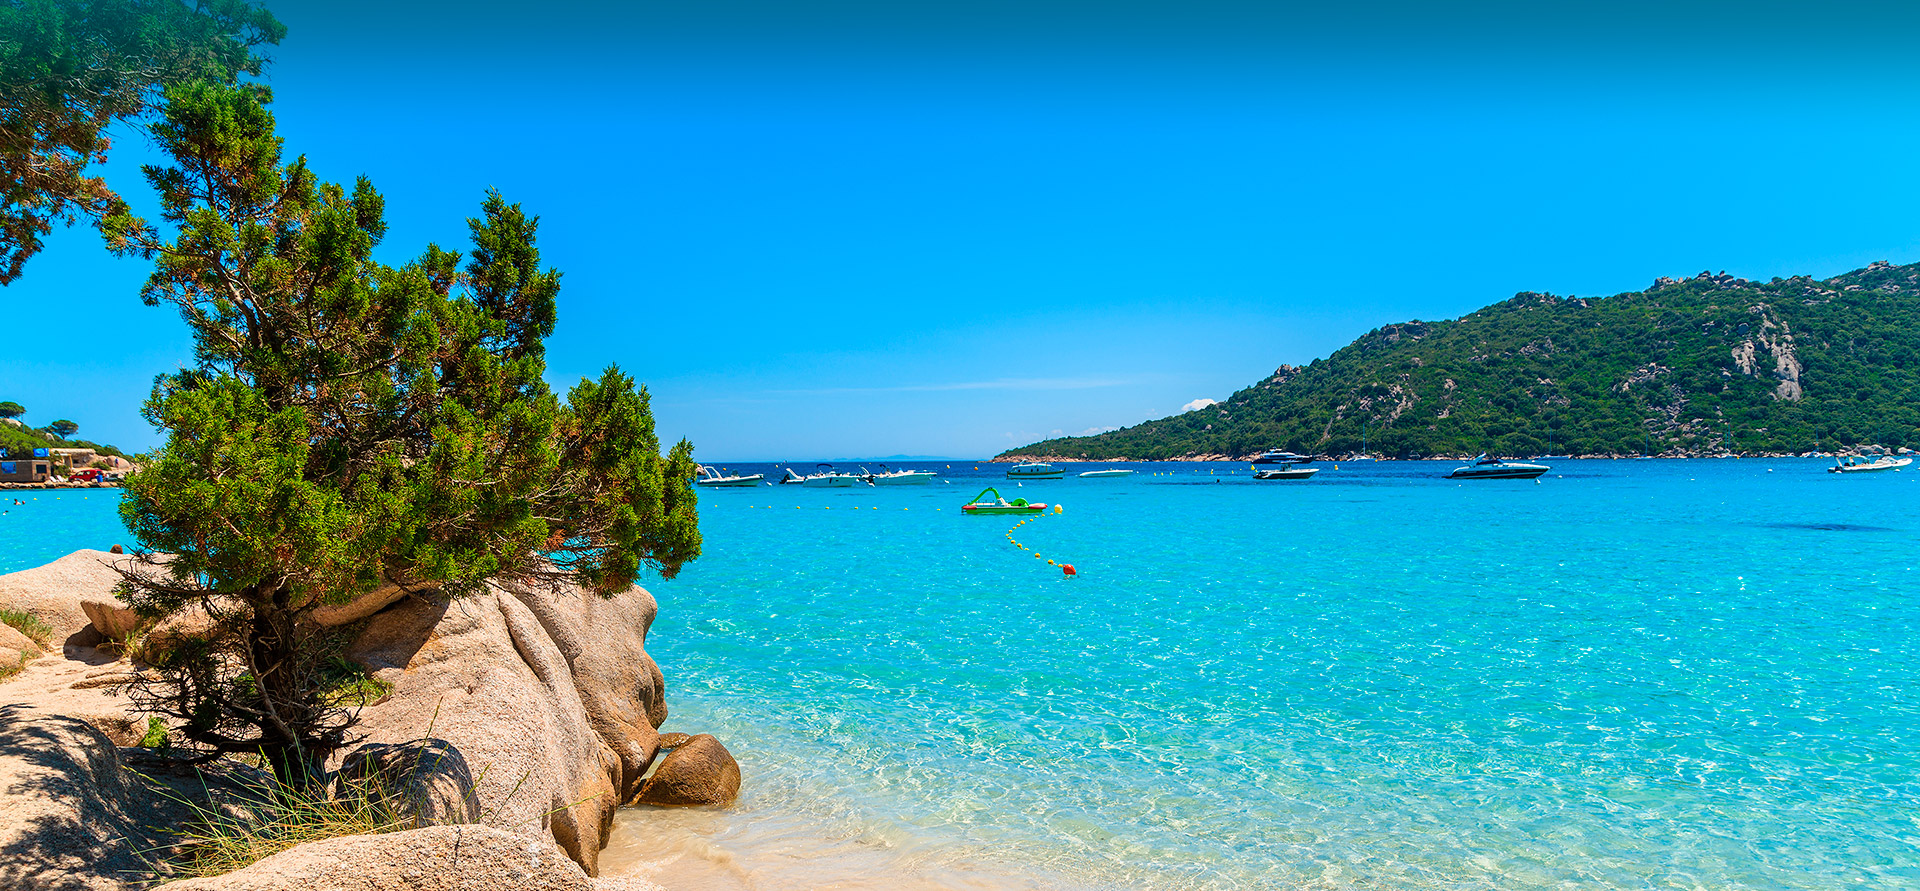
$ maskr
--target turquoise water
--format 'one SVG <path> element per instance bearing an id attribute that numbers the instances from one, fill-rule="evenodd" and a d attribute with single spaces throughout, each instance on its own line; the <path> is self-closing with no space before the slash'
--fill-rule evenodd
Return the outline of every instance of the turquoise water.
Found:
<path id="1" fill-rule="evenodd" d="M 739 756 L 748 782 L 736 809 L 671 817 L 762 887 L 893 885 L 879 875 L 967 875 L 953 887 L 1491 889 L 1571 888 L 1836 889 L 1920 887 L 1920 643 L 1919 472 L 1837 478 L 1812 460 L 1562 461 L 1541 481 L 1444 482 L 1439 462 L 1330 465 L 1310 482 L 1252 482 L 1244 465 L 1145 465 L 1133 479 L 1026 482 L 1016 494 L 1066 506 L 1017 530 L 1019 543 L 1079 570 L 1072 580 L 1005 539 L 1016 519 L 961 516 L 956 507 L 985 483 L 967 478 L 923 488 L 825 490 L 779 487 L 701 493 L 706 555 L 674 581 L 650 584 L 662 607 L 649 647 L 669 680 L 670 729 L 715 732 Z M 781 864 L 779 852 L 811 847 L 836 866 Z M 40 561 L 13 555 L 21 537 L 5 524 L 7 569 Z M 85 546 L 112 538 L 73 511 Z"/>

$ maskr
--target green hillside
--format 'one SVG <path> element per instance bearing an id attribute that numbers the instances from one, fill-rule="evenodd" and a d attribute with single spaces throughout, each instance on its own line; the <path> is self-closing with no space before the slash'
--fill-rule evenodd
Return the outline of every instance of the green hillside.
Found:
<path id="1" fill-rule="evenodd" d="M 10 459 L 30 457 L 36 448 L 93 448 L 98 454 L 129 457 L 113 446 L 78 439 L 63 439 L 56 434 L 6 420 L 0 420 L 0 455 Z"/>
<path id="2" fill-rule="evenodd" d="M 1823 281 L 1801 276 L 1762 283 L 1708 272 L 1686 280 L 1659 279 L 1649 290 L 1593 299 L 1523 293 L 1457 320 L 1386 325 L 1304 368 L 1286 367 L 1217 405 L 1099 435 L 1045 440 L 1002 454 L 1091 460 L 1160 459 L 1201 455 L 1244 457 L 1269 448 L 1335 455 L 1367 451 L 1388 457 L 1478 453 L 1669 454 L 1784 453 L 1867 444 L 1920 447 L 1920 265 L 1877 264 Z"/>

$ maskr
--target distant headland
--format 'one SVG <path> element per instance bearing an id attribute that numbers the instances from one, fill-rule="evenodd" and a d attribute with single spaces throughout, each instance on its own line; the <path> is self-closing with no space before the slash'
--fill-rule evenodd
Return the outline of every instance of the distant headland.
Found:
<path id="1" fill-rule="evenodd" d="M 1920 265 L 1875 264 L 1822 281 L 1802 276 L 1761 282 L 1706 271 L 1687 279 L 1658 278 L 1648 289 L 1597 299 L 1524 292 L 1456 320 L 1406 322 L 1377 328 L 1327 357 L 1301 367 L 1282 365 L 1272 375 L 1218 403 L 1099 435 L 1050 439 L 1009 449 L 996 459 L 1121 460 L 1242 460 L 1270 447 L 1333 456 L 1425 457 L 1474 454 L 1698 457 L 1846 452 L 1920 445 L 1920 270 Z"/>

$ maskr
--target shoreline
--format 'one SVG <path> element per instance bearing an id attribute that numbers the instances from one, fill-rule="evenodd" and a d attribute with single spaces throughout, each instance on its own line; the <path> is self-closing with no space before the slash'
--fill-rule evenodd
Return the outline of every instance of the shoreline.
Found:
<path id="1" fill-rule="evenodd" d="M 1801 459 L 1822 460 L 1841 457 L 1860 457 L 1870 454 L 1859 449 L 1816 455 L 1782 452 L 1661 454 L 1644 456 L 1629 454 L 1585 454 L 1551 458 L 1533 458 L 1522 456 L 1508 456 L 1518 460 L 1687 460 L 1730 459 Z M 1195 463 L 1249 463 L 1258 455 L 1235 456 L 1211 453 L 1199 453 L 1163 458 L 1138 458 L 1120 457 L 1096 459 L 1029 454 L 1010 454 L 985 459 L 984 463 L 1016 463 L 1039 462 L 1069 464 L 1148 463 L 1174 462 Z M 1379 456 L 1363 459 L 1350 456 L 1316 457 L 1316 462 L 1446 462 L 1472 461 L 1476 458 L 1472 455 L 1441 455 L 1418 458 L 1399 458 Z"/>
<path id="2" fill-rule="evenodd" d="M 123 487 L 118 483 L 107 483 L 103 482 L 81 483 L 29 482 L 0 482 L 0 490 L 36 490 L 59 489 L 115 489 Z"/>

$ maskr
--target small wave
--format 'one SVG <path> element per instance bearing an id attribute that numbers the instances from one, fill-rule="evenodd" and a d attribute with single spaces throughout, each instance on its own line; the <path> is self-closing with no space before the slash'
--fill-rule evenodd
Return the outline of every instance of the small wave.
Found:
<path id="1" fill-rule="evenodd" d="M 1781 522 L 1777 523 L 1758 524 L 1765 528 L 1804 530 L 1835 532 L 1895 532 L 1900 530 L 1888 527 L 1843 523 L 1824 523 Z"/>

